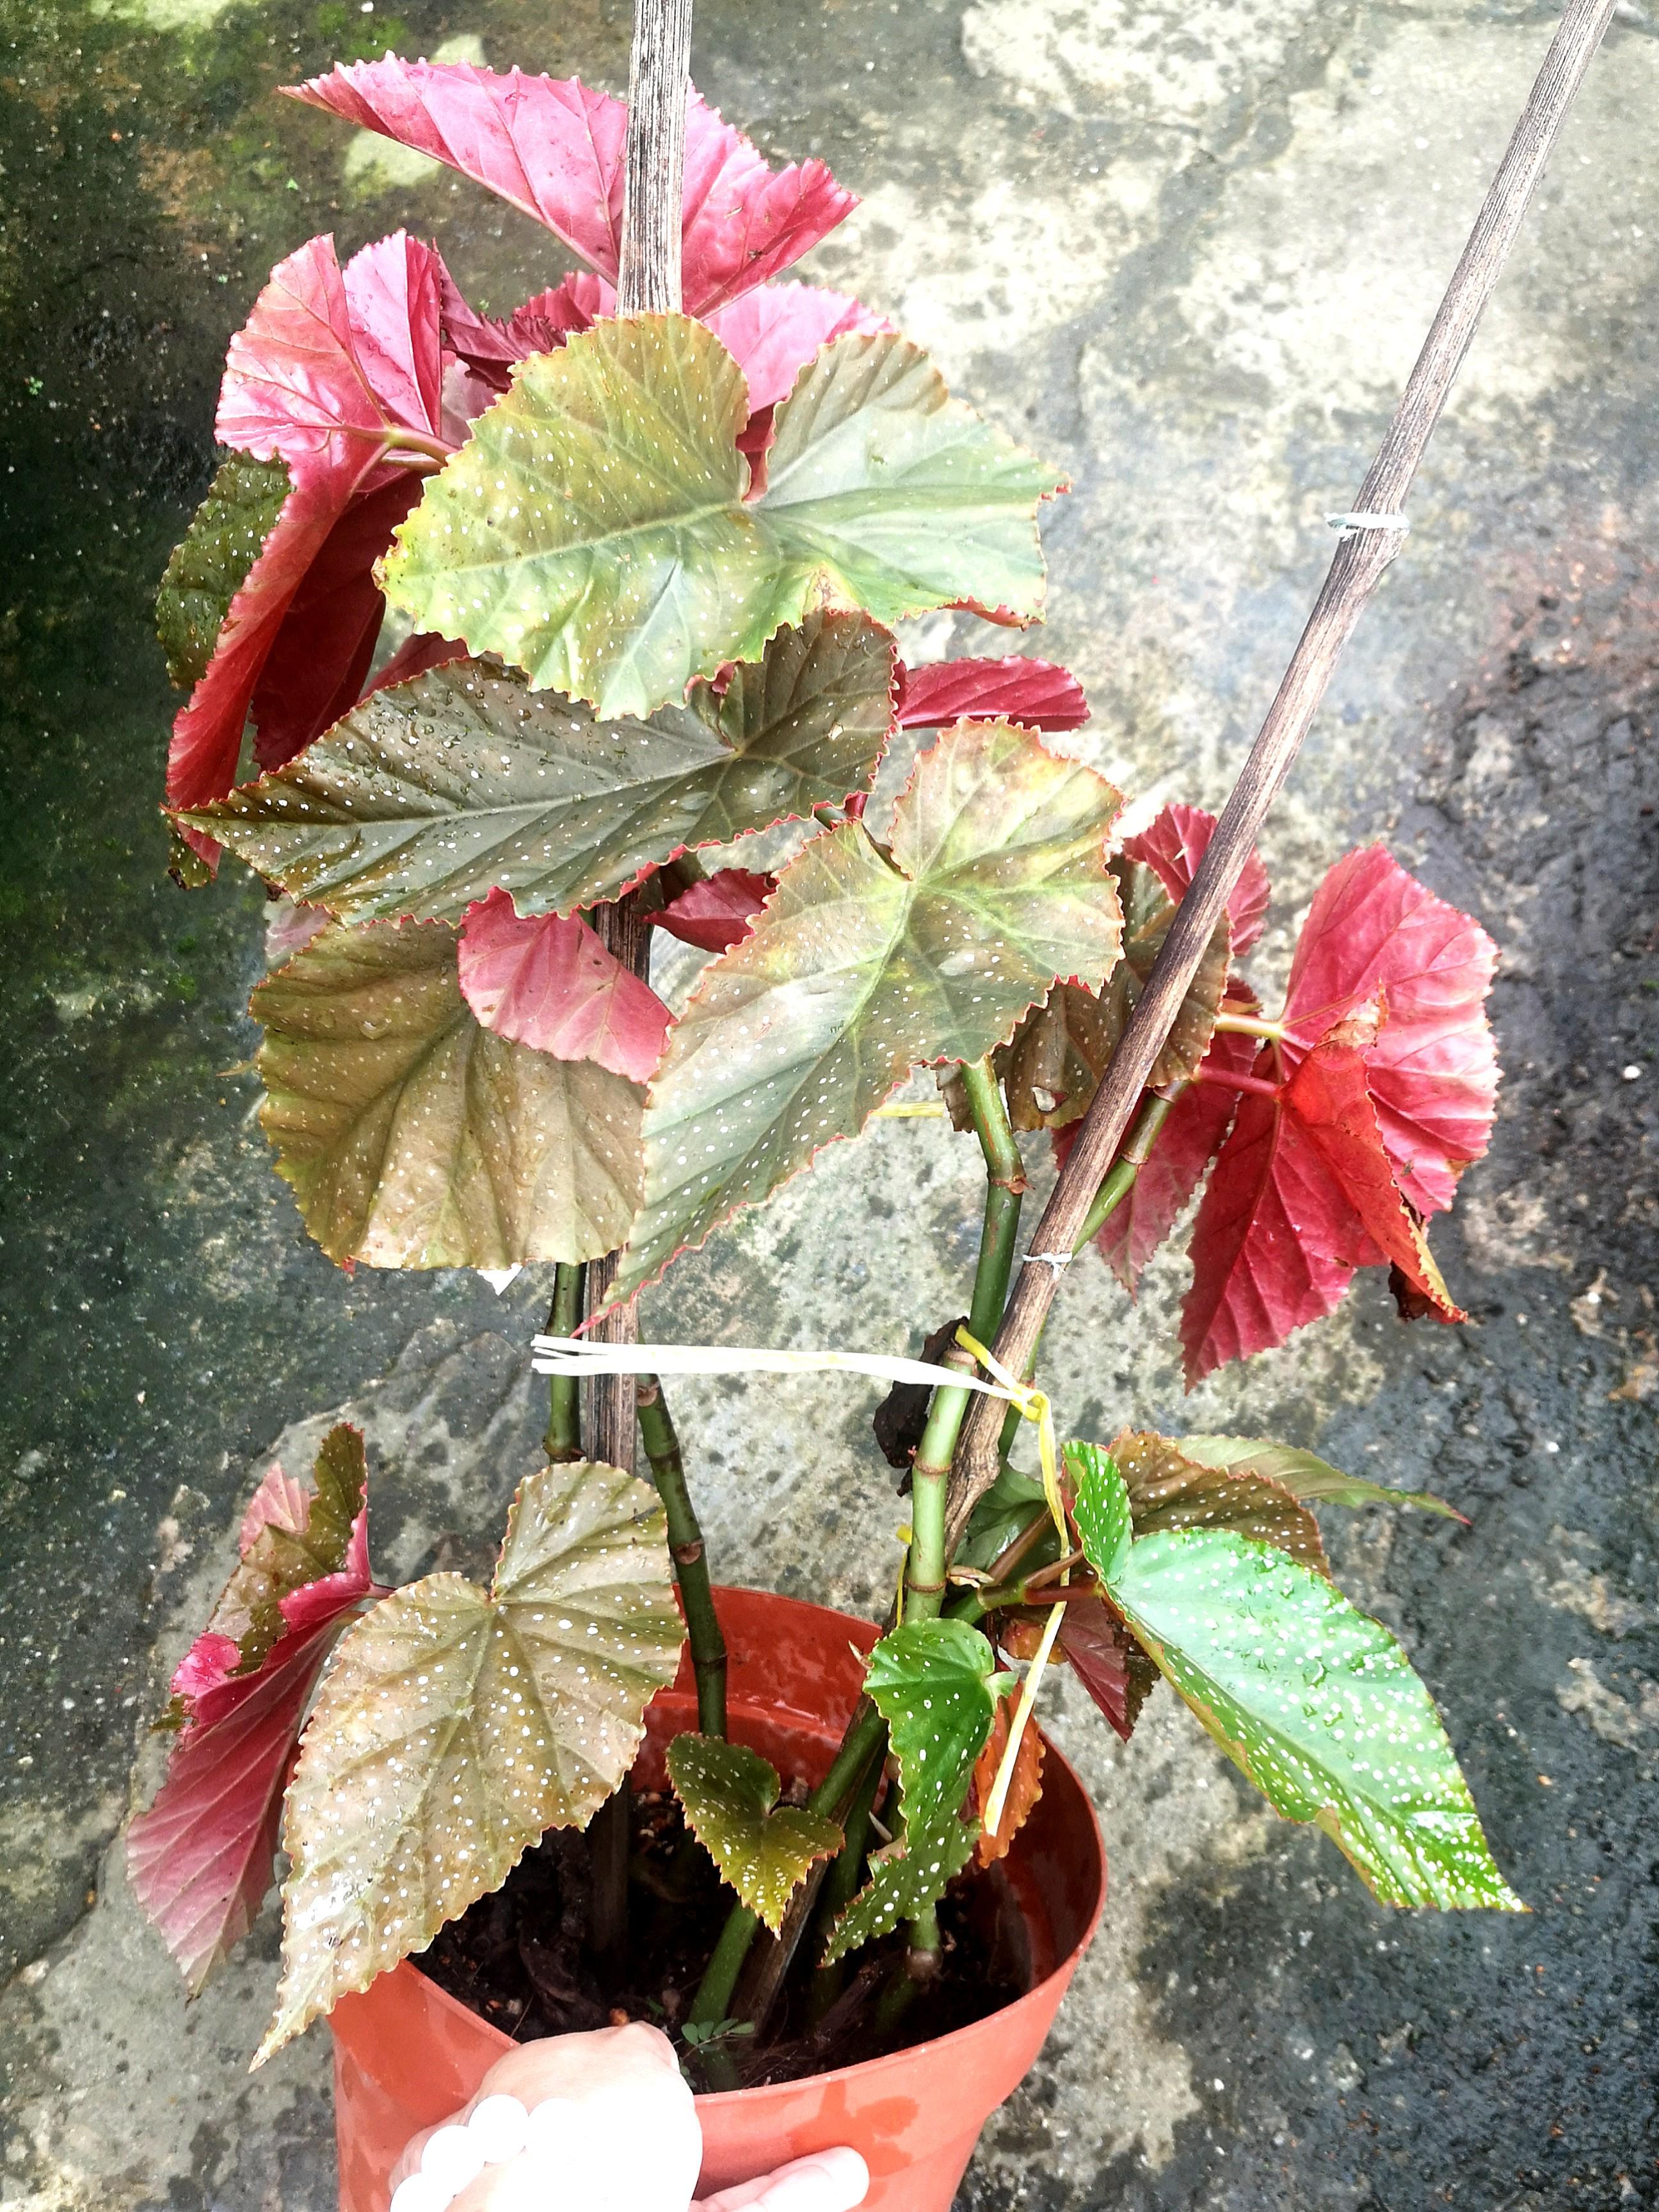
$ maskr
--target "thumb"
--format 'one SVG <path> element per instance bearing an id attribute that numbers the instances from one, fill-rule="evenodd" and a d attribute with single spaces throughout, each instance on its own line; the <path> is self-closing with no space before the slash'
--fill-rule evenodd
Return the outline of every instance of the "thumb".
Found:
<path id="1" fill-rule="evenodd" d="M 814 2154 L 749 2184 L 740 2185 L 692 2205 L 689 2212 L 852 2212 L 866 2200 L 870 2181 L 868 2168 L 860 2153 L 849 2148 L 837 2148 Z"/>

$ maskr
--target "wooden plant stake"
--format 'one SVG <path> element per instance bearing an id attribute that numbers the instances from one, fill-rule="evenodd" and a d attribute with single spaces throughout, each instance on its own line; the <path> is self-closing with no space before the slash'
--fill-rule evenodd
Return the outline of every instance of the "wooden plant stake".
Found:
<path id="1" fill-rule="evenodd" d="M 1081 1124 L 1074 1147 L 1030 1243 L 1032 1254 L 1054 1256 L 1022 1267 L 993 1348 L 1000 1363 L 1018 1376 L 1031 1359 L 1067 1256 L 1075 1252 L 1085 1219 L 1240 873 L 1317 712 L 1334 667 L 1365 604 L 1401 546 L 1403 502 L 1583 76 L 1613 15 L 1616 0 L 1570 0 L 1355 507 L 1291 659 L 1111 1061 Z M 975 1503 L 996 1479 L 1002 1407 L 981 1397 L 969 1412 L 953 1468 L 947 1540 L 955 1546 Z"/>
<path id="2" fill-rule="evenodd" d="M 618 281 L 618 314 L 679 312 L 682 303 L 681 232 L 685 119 L 690 90 L 690 52 L 692 0 L 636 0 L 630 67 L 623 234 Z M 592 1458 L 633 1472 L 636 1463 L 635 1384 L 633 1376 L 606 1376 L 592 1383 L 588 1443 Z M 636 975 L 647 975 L 652 932 L 635 896 L 599 908 L 593 919 L 608 950 Z M 633 1342 L 638 1338 L 637 1307 L 631 1301 L 594 1324 L 591 1333 L 596 1341 Z M 586 1299 L 590 1314 L 602 1308 L 615 1277 L 617 1255 L 611 1255 L 588 1266 Z"/>

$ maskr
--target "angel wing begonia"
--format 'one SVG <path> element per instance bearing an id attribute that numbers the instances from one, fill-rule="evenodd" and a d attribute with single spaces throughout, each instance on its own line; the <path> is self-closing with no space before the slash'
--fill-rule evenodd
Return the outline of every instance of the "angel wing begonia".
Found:
<path id="1" fill-rule="evenodd" d="M 1052 663 L 1018 655 L 995 659 L 963 658 L 915 668 L 901 667 L 896 723 L 901 727 L 942 727 L 963 718 L 1000 718 L 1027 726 L 1056 732 L 1081 726 L 1089 718 L 1089 707 L 1081 686 L 1069 672 Z"/>
<path id="2" fill-rule="evenodd" d="M 669 1011 L 644 980 L 616 958 L 580 915 L 542 915 L 520 918 L 509 893 L 498 888 L 465 915 L 458 956 L 461 992 L 482 1024 L 501 1036 L 568 1060 L 593 1060 L 607 1070 L 640 1082 L 648 1082 L 661 1057 L 670 1018 Z"/>

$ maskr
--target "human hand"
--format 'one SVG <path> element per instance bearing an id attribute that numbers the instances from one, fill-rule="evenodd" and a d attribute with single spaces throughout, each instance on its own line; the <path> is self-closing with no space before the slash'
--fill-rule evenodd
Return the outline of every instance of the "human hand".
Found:
<path id="1" fill-rule="evenodd" d="M 702 2138 L 694 2101 L 667 2038 L 652 2027 L 634 2026 L 544 2039 L 512 2051 L 486 2075 L 472 2103 L 438 2129 L 425 2131 L 409 2143 L 393 2173 L 393 2212 L 854 2212 L 868 2191 L 868 2173 L 861 2157 L 850 2148 L 823 2151 L 694 2203 L 691 2197 L 702 2161 Z"/>

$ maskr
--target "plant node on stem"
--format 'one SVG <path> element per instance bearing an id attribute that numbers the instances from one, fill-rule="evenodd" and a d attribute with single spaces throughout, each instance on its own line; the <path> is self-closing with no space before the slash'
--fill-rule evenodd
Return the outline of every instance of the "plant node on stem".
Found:
<path id="1" fill-rule="evenodd" d="M 670 1550 L 679 1589 L 696 1685 L 699 1728 L 702 1734 L 723 1738 L 726 1732 L 727 1654 L 715 1607 L 702 1534 L 688 1486 L 678 1437 L 657 1376 L 641 1376 L 637 1381 L 636 1401 L 640 1434 L 665 1515 Z"/>

